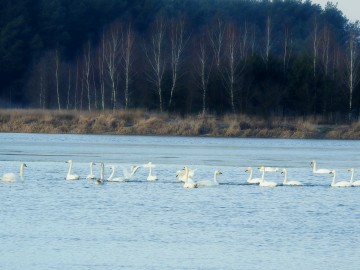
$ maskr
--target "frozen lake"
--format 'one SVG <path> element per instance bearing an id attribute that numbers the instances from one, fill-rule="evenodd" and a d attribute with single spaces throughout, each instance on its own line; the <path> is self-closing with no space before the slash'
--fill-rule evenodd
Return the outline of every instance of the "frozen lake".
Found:
<path id="1" fill-rule="evenodd" d="M 330 188 L 331 175 L 315 175 L 311 173 L 310 160 L 315 159 L 319 168 L 336 168 L 338 180 L 349 180 L 347 169 L 352 167 L 360 171 L 360 141 L 259 139 L 172 137 L 15 134 L 4 134 L 0 135 L 0 174 L 7 172 L 18 172 L 20 163 L 26 162 L 24 182 L 0 183 L 0 225 L 0 269 L 269 269 L 357 269 L 360 263 L 360 188 Z M 109 165 L 115 165 L 118 173 L 132 164 L 141 165 L 151 161 L 156 165 L 153 172 L 159 180 L 151 183 L 146 180 L 148 172 L 147 168 L 140 168 L 131 182 L 96 185 L 84 178 L 89 172 L 89 161 L 105 162 L 105 178 L 110 174 Z M 304 182 L 304 187 L 290 187 L 280 186 L 272 189 L 246 184 L 247 174 L 244 169 L 249 166 L 254 167 L 255 175 L 260 176 L 255 168 L 261 166 L 287 167 L 289 178 Z M 196 170 L 194 180 L 212 179 L 214 170 L 219 169 L 224 173 L 219 177 L 220 186 L 186 190 L 176 180 L 175 173 L 185 165 Z M 78 181 L 65 181 L 69 159 L 73 160 L 73 171 L 82 178 Z M 284 177 L 279 173 L 268 173 L 267 179 L 281 183 Z M 93 171 L 98 175 L 100 170 L 97 164 Z"/>

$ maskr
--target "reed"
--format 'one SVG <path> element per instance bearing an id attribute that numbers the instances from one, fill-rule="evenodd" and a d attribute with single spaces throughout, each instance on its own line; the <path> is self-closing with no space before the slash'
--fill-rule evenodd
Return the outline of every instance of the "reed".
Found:
<path id="1" fill-rule="evenodd" d="M 176 114 L 151 112 L 144 110 L 139 110 L 96 111 L 90 112 L 76 111 L 37 110 L 1 109 L 0 114 L 0 132 L 45 133 L 97 134 L 151 135 L 201 136 L 245 137 L 288 138 L 323 138 L 346 139 L 360 139 L 360 122 L 356 122 L 349 125 L 326 125 L 322 119 L 315 120 L 311 118 L 298 118 L 270 117 L 266 119 L 256 116 L 237 114 L 228 114 L 221 116 L 206 114 L 182 116 Z"/>

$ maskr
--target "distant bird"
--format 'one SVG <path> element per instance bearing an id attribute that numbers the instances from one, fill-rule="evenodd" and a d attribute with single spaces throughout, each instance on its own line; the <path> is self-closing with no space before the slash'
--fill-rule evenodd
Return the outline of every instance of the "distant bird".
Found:
<path id="1" fill-rule="evenodd" d="M 259 167 L 260 172 L 262 172 L 262 170 L 265 170 L 265 172 L 278 172 L 279 170 L 278 168 L 268 167 L 260 166 L 262 167 Z"/>
<path id="2" fill-rule="evenodd" d="M 1 181 L 6 182 L 15 182 L 17 178 L 16 175 L 17 174 L 11 173 L 6 173 L 1 177 Z M 24 174 L 24 167 L 28 167 L 27 166 L 25 163 L 21 163 L 20 166 L 20 173 L 19 175 L 21 179 L 23 178 Z"/>
<path id="3" fill-rule="evenodd" d="M 303 184 L 301 182 L 297 181 L 288 181 L 287 176 L 287 169 L 283 168 L 282 172 L 280 173 L 284 174 L 284 178 L 283 185 L 294 186 L 302 186 Z"/>
<path id="4" fill-rule="evenodd" d="M 317 169 L 316 166 L 316 162 L 317 161 L 313 160 L 311 161 L 312 171 L 312 172 L 318 174 L 327 174 L 331 173 L 331 170 L 329 169 Z"/>
<path id="5" fill-rule="evenodd" d="M 350 187 L 352 186 L 351 182 L 345 181 L 336 182 L 336 172 L 335 170 L 331 170 L 330 174 L 333 174 L 333 178 L 331 184 L 332 187 Z"/>
<path id="6" fill-rule="evenodd" d="M 65 162 L 69 164 L 69 168 L 66 178 L 66 180 L 78 180 L 79 178 L 80 177 L 76 174 L 72 174 L 72 160 L 69 160 Z"/>
<path id="7" fill-rule="evenodd" d="M 219 184 L 217 180 L 217 176 L 223 173 L 219 170 L 217 170 L 214 172 L 214 176 L 213 181 L 208 180 L 202 181 L 200 181 L 196 182 L 197 187 L 204 186 L 215 186 L 219 185 Z"/>
<path id="8" fill-rule="evenodd" d="M 352 186 L 360 186 L 360 180 L 355 181 L 353 180 L 354 176 L 354 172 L 355 172 L 354 168 L 349 169 L 347 170 L 351 172 L 350 184 L 351 182 Z"/>
<path id="9" fill-rule="evenodd" d="M 86 179 L 92 180 L 96 178 L 94 174 L 93 173 L 93 165 L 97 165 L 92 161 L 90 163 L 90 172 L 88 176 L 87 175 Z"/>
<path id="10" fill-rule="evenodd" d="M 158 180 L 157 176 L 152 174 L 152 168 L 153 168 L 156 166 L 151 163 L 153 162 L 148 162 L 147 164 L 143 165 L 144 167 L 149 168 L 149 174 L 147 178 L 148 181 L 154 181 Z"/>
<path id="11" fill-rule="evenodd" d="M 261 182 L 260 180 L 259 186 L 264 187 L 276 187 L 277 185 L 277 183 L 269 181 L 267 181 L 264 179 L 265 173 L 266 170 L 265 170 L 264 166 L 262 166 L 258 169 L 261 169 L 262 173 Z"/>
<path id="12" fill-rule="evenodd" d="M 247 167 L 247 170 L 246 168 L 245 172 L 249 172 L 250 173 L 248 178 L 246 182 L 250 184 L 259 184 L 261 180 L 261 178 L 252 178 L 253 176 L 253 169 L 251 167 Z"/>

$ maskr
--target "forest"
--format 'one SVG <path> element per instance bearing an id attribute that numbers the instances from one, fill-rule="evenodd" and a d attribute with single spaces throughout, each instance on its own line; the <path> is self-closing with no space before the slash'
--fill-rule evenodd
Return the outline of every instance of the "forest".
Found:
<path id="1" fill-rule="evenodd" d="M 144 109 L 152 111 L 178 113 L 182 115 L 211 113 L 221 115 L 229 113 L 259 116 L 301 117 L 320 116 L 329 121 L 343 122 L 358 118 L 360 113 L 359 56 L 360 28 L 358 22 L 350 22 L 334 4 L 328 3 L 324 9 L 308 0 L 106 0 L 1 0 L 0 5 L 0 108 L 31 108 L 92 111 L 128 109 Z"/>

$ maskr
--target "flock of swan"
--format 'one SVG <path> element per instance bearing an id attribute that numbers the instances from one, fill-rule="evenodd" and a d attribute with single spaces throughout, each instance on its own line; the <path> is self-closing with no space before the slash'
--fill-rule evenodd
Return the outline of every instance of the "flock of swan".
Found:
<path id="1" fill-rule="evenodd" d="M 96 165 L 92 160 L 90 163 L 90 171 L 86 178 L 89 180 L 93 180 L 95 184 L 103 184 L 107 182 L 122 182 L 130 180 L 138 170 L 140 166 L 133 165 L 131 166 L 130 171 L 124 169 L 122 175 L 115 177 L 116 170 L 114 165 L 110 165 L 111 173 L 108 178 L 104 178 L 104 163 L 100 163 L 100 175 L 98 178 L 94 173 L 93 166 Z M 212 180 L 198 181 L 194 181 L 193 178 L 195 174 L 195 170 L 190 169 L 187 165 L 176 172 L 176 177 L 182 184 L 184 188 L 195 188 L 209 186 L 215 186 L 219 185 L 217 177 L 223 173 L 219 170 L 215 170 Z M 336 170 L 332 169 L 317 169 L 315 160 L 311 160 L 312 173 L 317 174 L 331 174 L 332 178 L 331 187 L 360 187 L 360 180 L 354 181 L 354 175 L 355 171 L 353 168 L 347 169 L 351 174 L 349 181 L 336 181 Z M 271 181 L 265 180 L 265 173 L 279 172 L 279 168 L 261 166 L 257 169 L 261 172 L 261 178 L 253 178 L 253 170 L 251 167 L 247 167 L 245 171 L 249 173 L 249 178 L 245 181 L 249 184 L 256 184 L 262 187 L 275 187 L 279 185 L 278 183 Z M 283 168 L 280 173 L 285 175 L 282 184 L 284 186 L 304 186 L 300 181 L 288 180 L 287 168 Z M 78 180 L 80 179 L 79 175 L 73 173 L 73 164 L 72 160 L 65 161 L 69 164 L 66 180 Z M 149 169 L 149 173 L 147 177 L 147 181 L 156 181 L 158 180 L 157 176 L 153 174 L 153 169 L 155 165 L 150 162 L 141 166 L 145 168 Z M 4 173 L 0 180 L 3 182 L 15 182 L 18 176 L 14 173 Z M 23 181 L 24 175 L 24 168 L 27 167 L 25 163 L 21 163 L 19 176 Z"/>

